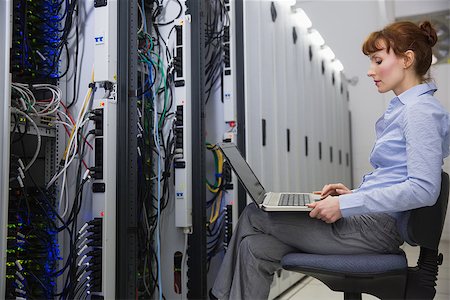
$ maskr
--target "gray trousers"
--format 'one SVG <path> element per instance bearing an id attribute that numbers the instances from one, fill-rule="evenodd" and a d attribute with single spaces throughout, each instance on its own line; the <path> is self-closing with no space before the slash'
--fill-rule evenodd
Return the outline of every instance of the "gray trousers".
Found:
<path id="1" fill-rule="evenodd" d="M 246 207 L 238 222 L 227 251 L 212 289 L 213 294 L 220 299 L 267 299 L 269 294 L 274 272 L 280 269 L 280 260 L 285 254 L 293 252 L 301 252 L 321 254 L 351 254 L 374 253 L 399 253 L 399 247 L 403 242 L 397 231 L 395 218 L 381 213 L 343 218 L 332 224 L 328 224 L 320 220 L 310 218 L 308 213 L 302 212 L 264 212 L 252 203 Z"/>

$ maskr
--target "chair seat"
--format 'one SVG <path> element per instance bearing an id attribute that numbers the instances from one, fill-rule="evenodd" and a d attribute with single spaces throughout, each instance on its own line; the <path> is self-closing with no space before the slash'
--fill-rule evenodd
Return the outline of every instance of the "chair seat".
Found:
<path id="1" fill-rule="evenodd" d="M 291 253 L 284 256 L 281 262 L 283 268 L 288 270 L 300 272 L 304 271 L 322 273 L 351 276 L 356 276 L 375 275 L 389 273 L 397 271 L 405 271 L 407 268 L 407 260 L 404 252 L 398 254 L 371 254 L 349 255 L 323 255 L 303 253 Z"/>
<path id="2" fill-rule="evenodd" d="M 321 281 L 328 286 L 331 290 L 344 292 L 344 299 L 361 299 L 361 293 L 367 293 L 383 299 L 403 299 L 406 282 L 406 275 L 408 270 L 406 257 L 404 252 L 397 254 L 372 254 L 350 255 L 325 255 L 301 253 L 291 253 L 284 256 L 281 262 L 283 268 L 290 271 L 299 272 L 313 277 Z"/>

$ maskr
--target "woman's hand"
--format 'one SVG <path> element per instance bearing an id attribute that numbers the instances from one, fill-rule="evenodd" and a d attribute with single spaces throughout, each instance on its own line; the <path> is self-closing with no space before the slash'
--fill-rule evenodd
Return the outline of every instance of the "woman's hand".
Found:
<path id="1" fill-rule="evenodd" d="M 328 184 L 323 187 L 321 191 L 315 191 L 314 194 L 320 194 L 322 199 L 324 199 L 328 197 L 329 196 L 336 196 L 351 193 L 352 191 L 346 187 L 346 186 L 341 183 L 336 183 L 334 184 Z"/>
<path id="2" fill-rule="evenodd" d="M 307 205 L 309 207 L 314 209 L 309 213 L 309 217 L 319 219 L 327 223 L 333 223 L 342 218 L 339 202 L 339 197 L 330 196 L 320 201 L 315 202 Z"/>

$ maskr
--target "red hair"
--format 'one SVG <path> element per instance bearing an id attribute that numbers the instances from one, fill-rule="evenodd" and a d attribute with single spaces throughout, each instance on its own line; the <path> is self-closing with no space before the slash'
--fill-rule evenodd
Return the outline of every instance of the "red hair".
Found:
<path id="1" fill-rule="evenodd" d="M 376 31 L 370 34 L 362 45 L 362 52 L 366 55 L 368 55 L 383 49 L 383 43 L 386 47 L 386 51 L 389 52 L 391 48 L 397 56 L 405 56 L 405 52 L 409 50 L 413 51 L 415 55 L 415 59 L 414 68 L 417 74 L 423 79 L 430 67 L 432 59 L 432 47 L 437 43 L 437 34 L 430 22 L 426 21 L 418 25 L 411 22 L 403 21 L 390 24 L 380 31 Z"/>

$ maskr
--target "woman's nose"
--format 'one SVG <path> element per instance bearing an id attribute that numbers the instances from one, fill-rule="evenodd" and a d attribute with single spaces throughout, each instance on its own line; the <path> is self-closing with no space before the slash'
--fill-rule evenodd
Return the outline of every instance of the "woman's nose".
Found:
<path id="1" fill-rule="evenodd" d="M 368 73 L 367 71 L 367 76 L 370 77 L 374 76 L 375 74 L 375 73 L 372 68 L 369 68 Z"/>

